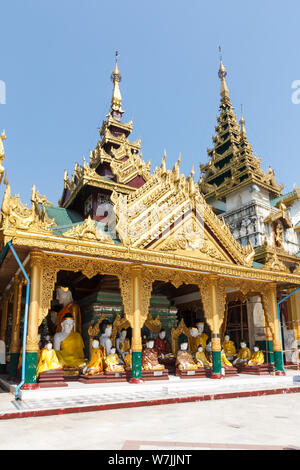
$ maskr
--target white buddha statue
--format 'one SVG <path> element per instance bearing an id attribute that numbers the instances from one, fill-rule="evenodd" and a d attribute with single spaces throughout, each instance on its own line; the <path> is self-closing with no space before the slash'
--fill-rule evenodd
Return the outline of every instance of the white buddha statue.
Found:
<path id="1" fill-rule="evenodd" d="M 222 345 L 227 358 L 229 361 L 233 361 L 234 359 L 237 355 L 235 345 L 233 341 L 231 340 L 229 335 L 225 335 L 224 340 Z"/>
<path id="2" fill-rule="evenodd" d="M 127 331 L 126 329 L 122 329 L 119 336 L 116 340 L 116 346 L 117 352 L 124 362 L 124 358 L 130 349 L 130 341 L 127 337 Z"/>
<path id="3" fill-rule="evenodd" d="M 84 353 L 84 345 L 83 340 L 79 332 L 74 332 L 74 320 L 71 314 L 67 313 L 61 323 L 61 330 L 63 331 L 57 332 L 54 336 L 54 348 L 56 352 L 59 362 L 66 367 L 73 367 L 77 368 L 85 364 Z"/>
<path id="4" fill-rule="evenodd" d="M 237 355 L 237 358 L 234 360 L 233 365 L 246 365 L 251 358 L 251 352 L 244 341 L 243 340 L 240 344 L 240 349 Z"/>
<path id="5" fill-rule="evenodd" d="M 198 346 L 202 346 L 203 349 L 205 349 L 208 338 L 208 336 L 205 332 L 204 334 L 204 322 L 198 322 L 197 321 L 196 326 L 198 330 L 197 340 Z"/>
<path id="6" fill-rule="evenodd" d="M 104 333 L 101 334 L 100 339 L 100 344 L 104 350 L 105 351 L 105 355 L 109 355 L 111 353 L 112 343 L 111 339 L 112 329 L 112 325 L 109 323 L 107 323 L 105 328 Z"/>

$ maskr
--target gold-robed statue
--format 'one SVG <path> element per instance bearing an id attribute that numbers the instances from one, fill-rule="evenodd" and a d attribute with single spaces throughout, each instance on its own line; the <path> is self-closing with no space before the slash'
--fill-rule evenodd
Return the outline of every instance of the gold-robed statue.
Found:
<path id="1" fill-rule="evenodd" d="M 224 340 L 222 346 L 224 350 L 226 357 L 230 360 L 234 360 L 237 355 L 237 354 L 234 342 L 231 340 L 229 335 L 225 335 Z"/>
<path id="2" fill-rule="evenodd" d="M 247 347 L 246 343 L 242 341 L 240 344 L 240 349 L 237 355 L 237 358 L 234 360 L 233 365 L 238 366 L 246 365 L 251 358 L 251 352 L 249 348 Z"/>
<path id="3" fill-rule="evenodd" d="M 104 371 L 103 370 L 103 365 L 104 359 L 102 349 L 101 351 L 99 340 L 95 339 L 92 342 L 91 355 L 90 359 L 87 365 L 83 370 L 84 375 L 94 375 L 99 374 Z"/>
<path id="4" fill-rule="evenodd" d="M 84 350 L 84 343 L 80 333 L 73 331 L 74 327 L 74 321 L 73 316 L 68 312 L 63 319 L 61 323 L 61 331 L 56 333 L 54 336 L 54 348 L 56 352 L 59 362 L 65 367 L 70 368 L 80 368 L 86 365 L 85 363 Z"/>
<path id="5" fill-rule="evenodd" d="M 49 341 L 41 351 L 37 367 L 37 377 L 43 372 L 60 369 L 63 367 L 60 363 L 56 354 L 55 350 L 53 350 L 52 346 L 52 342 Z"/>
<path id="6" fill-rule="evenodd" d="M 116 348 L 111 348 L 110 352 L 105 358 L 105 371 L 108 372 L 124 372 L 124 368 L 122 364 L 120 364 L 120 361 L 117 353 L 116 352 Z"/>
<path id="7" fill-rule="evenodd" d="M 182 344 L 181 342 L 180 348 L 177 353 L 176 360 L 176 364 L 175 362 L 176 368 L 177 366 L 179 370 L 195 370 L 199 367 L 198 366 L 194 361 L 192 355 L 190 351 L 188 351 L 188 344 L 187 342 L 183 342 Z"/>
<path id="8" fill-rule="evenodd" d="M 264 356 L 263 352 L 258 349 L 260 348 L 256 346 L 254 347 L 254 351 L 253 353 L 250 360 L 248 361 L 248 365 L 251 366 L 256 366 L 264 364 Z"/>
<path id="9" fill-rule="evenodd" d="M 154 340 L 150 340 L 146 342 L 146 347 L 142 352 L 142 369 L 145 370 L 161 370 L 165 368 L 164 365 L 159 363 L 158 358 L 158 354 L 156 350 L 154 348 Z"/>
<path id="10" fill-rule="evenodd" d="M 195 355 L 195 360 L 196 364 L 200 367 L 210 368 L 212 367 L 212 363 L 208 361 L 202 346 L 200 346 L 199 345 L 198 350 Z"/>

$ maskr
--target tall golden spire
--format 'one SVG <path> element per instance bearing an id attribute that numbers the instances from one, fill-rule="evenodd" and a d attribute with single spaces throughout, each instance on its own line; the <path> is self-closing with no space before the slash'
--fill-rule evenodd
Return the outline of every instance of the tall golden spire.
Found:
<path id="1" fill-rule="evenodd" d="M 5 153 L 4 149 L 3 140 L 7 139 L 6 138 L 5 132 L 4 129 L 2 133 L 0 136 L 0 185 L 2 180 L 4 172 L 4 168 L 2 165 L 3 161 L 5 157 Z"/>
<path id="2" fill-rule="evenodd" d="M 242 139 L 246 139 L 245 121 L 245 120 L 243 116 L 243 109 L 241 104 L 241 111 L 240 128 L 240 135 Z"/>
<path id="3" fill-rule="evenodd" d="M 114 85 L 111 103 L 111 111 L 114 118 L 122 119 L 121 118 L 121 117 L 124 112 L 121 107 L 122 96 L 120 91 L 119 84 L 122 78 L 118 67 L 118 51 L 116 51 L 116 60 L 114 69 L 111 75 L 111 79 Z"/>

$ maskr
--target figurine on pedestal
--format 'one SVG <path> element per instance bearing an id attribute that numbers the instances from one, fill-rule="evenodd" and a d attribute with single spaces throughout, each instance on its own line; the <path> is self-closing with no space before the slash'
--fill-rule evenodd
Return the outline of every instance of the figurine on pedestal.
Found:
<path id="1" fill-rule="evenodd" d="M 52 370 L 62 369 L 62 364 L 60 364 L 55 351 L 53 350 L 52 346 L 52 342 L 48 341 L 50 342 L 47 342 L 44 348 L 42 348 L 37 366 L 37 377 L 38 377 L 40 373 Z"/>
<path id="2" fill-rule="evenodd" d="M 231 340 L 229 335 L 225 335 L 224 340 L 222 345 L 227 358 L 228 359 L 231 361 L 233 361 L 236 357 L 237 355 L 235 345 L 233 341 Z"/>
<path id="3" fill-rule="evenodd" d="M 247 347 L 246 343 L 242 341 L 240 344 L 240 349 L 238 353 L 237 358 L 234 360 L 233 365 L 237 366 L 246 365 L 247 363 L 251 358 L 251 352 L 249 348 Z"/>
<path id="4" fill-rule="evenodd" d="M 79 368 L 85 366 L 84 349 L 84 343 L 80 333 L 73 331 L 74 327 L 74 321 L 73 316 L 68 312 L 63 319 L 61 324 L 62 332 L 57 332 L 54 336 L 54 347 L 59 361 L 64 367 L 75 368 Z"/>
<path id="5" fill-rule="evenodd" d="M 254 352 L 251 357 L 252 358 L 248 361 L 248 365 L 251 366 L 256 366 L 264 364 L 264 356 L 263 352 L 259 350 L 259 347 L 255 346 L 254 347 Z"/>
<path id="6" fill-rule="evenodd" d="M 201 346 L 202 346 L 203 350 L 205 350 L 208 338 L 208 336 L 205 332 L 204 334 L 204 322 L 198 322 L 197 321 L 196 326 L 198 330 L 198 334 L 197 339 L 198 347 Z"/>
<path id="7" fill-rule="evenodd" d="M 188 344 L 187 342 L 183 342 L 180 346 L 180 350 L 178 350 L 176 358 L 176 368 L 177 366 L 179 370 L 194 370 L 198 368 L 198 366 L 194 361 L 192 355 L 190 351 L 188 351 Z"/>
<path id="8" fill-rule="evenodd" d="M 122 364 L 120 364 L 120 361 L 117 353 L 116 352 L 116 348 L 111 348 L 109 353 L 105 358 L 105 371 L 108 372 L 124 372 L 124 368 Z"/>
<path id="9" fill-rule="evenodd" d="M 156 339 L 154 344 L 154 348 L 158 355 L 159 356 L 163 359 L 165 355 L 170 353 L 171 351 L 171 347 L 167 339 L 166 338 L 166 331 L 163 329 L 162 328 Z"/>
<path id="10" fill-rule="evenodd" d="M 233 365 L 228 359 L 225 353 L 224 348 L 222 348 L 221 353 L 221 363 L 222 367 L 226 369 L 226 368 L 233 367 Z"/>
<path id="11" fill-rule="evenodd" d="M 104 352 L 104 356 L 107 355 L 109 355 L 111 353 L 112 343 L 111 338 L 112 330 L 112 326 L 109 322 L 108 324 L 106 324 L 104 332 L 100 337 L 100 344 L 102 347 Z"/>
<path id="12" fill-rule="evenodd" d="M 212 363 L 208 361 L 202 346 L 200 346 L 199 345 L 198 350 L 195 355 L 195 359 L 198 366 L 207 368 L 211 368 L 212 367 Z"/>
<path id="13" fill-rule="evenodd" d="M 164 369 L 164 365 L 160 364 L 158 361 L 158 354 L 157 352 L 154 348 L 154 340 L 150 340 L 146 342 L 146 347 L 142 352 L 142 369 L 145 370 L 162 370 Z"/>
<path id="14" fill-rule="evenodd" d="M 120 335 L 116 340 L 116 346 L 117 352 L 124 362 L 124 358 L 130 349 L 130 340 L 126 337 L 127 335 L 127 331 L 126 329 L 122 329 L 120 333 Z"/>
<path id="15" fill-rule="evenodd" d="M 100 346 L 99 340 L 95 339 L 92 342 L 91 355 L 90 360 L 87 365 L 83 370 L 83 374 L 86 375 L 93 375 L 101 373 L 103 370 L 103 355 L 102 351 L 99 346 Z"/>

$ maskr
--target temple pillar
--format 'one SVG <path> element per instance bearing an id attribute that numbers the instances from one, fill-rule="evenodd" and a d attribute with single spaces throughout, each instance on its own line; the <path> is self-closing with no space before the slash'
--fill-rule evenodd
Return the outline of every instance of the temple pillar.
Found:
<path id="1" fill-rule="evenodd" d="M 132 328 L 132 343 L 131 347 L 132 351 L 132 377 L 130 381 L 132 383 L 142 383 L 142 340 L 141 329 L 147 317 L 149 309 L 152 287 L 152 281 L 141 265 L 131 266 L 130 270 L 123 274 L 120 279 L 120 287 L 125 316 L 129 322 Z"/>
<path id="2" fill-rule="evenodd" d="M 21 310 L 22 292 L 23 284 L 23 280 L 21 275 L 15 276 L 14 285 L 13 313 L 12 324 L 11 342 L 10 347 L 10 356 L 9 373 L 9 377 L 12 378 L 16 377 L 17 373 L 18 364 L 20 351 L 20 332 Z"/>
<path id="3" fill-rule="evenodd" d="M 0 373 L 5 373 L 6 371 L 6 336 L 7 326 L 8 314 L 8 310 L 9 300 L 8 295 L 7 293 L 3 295 L 2 300 L 1 318 L 0 335 L 1 349 L 2 349 L 1 353 L 0 362 Z"/>
<path id="4" fill-rule="evenodd" d="M 277 296 L 276 283 L 270 283 L 264 290 L 262 297 L 264 311 L 266 318 L 266 323 L 270 330 L 272 334 L 272 341 L 274 358 L 275 372 L 276 375 L 285 375 L 281 337 L 277 306 Z"/>
<path id="5" fill-rule="evenodd" d="M 30 279 L 31 283 L 30 292 L 29 308 L 28 329 L 27 335 L 26 356 L 25 379 L 25 384 L 22 388 L 35 388 L 36 384 L 36 375 L 37 359 L 39 350 L 38 341 L 38 332 L 41 298 L 41 290 L 42 268 L 42 253 L 33 251 L 30 255 Z"/>
<path id="6" fill-rule="evenodd" d="M 200 293 L 204 311 L 204 315 L 211 331 L 212 355 L 213 366 L 211 378 L 216 379 L 223 378 L 221 360 L 221 327 L 224 317 L 226 298 L 226 290 L 220 283 L 218 276 L 214 275 L 209 275 L 207 279 L 203 283 L 199 284 Z"/>

